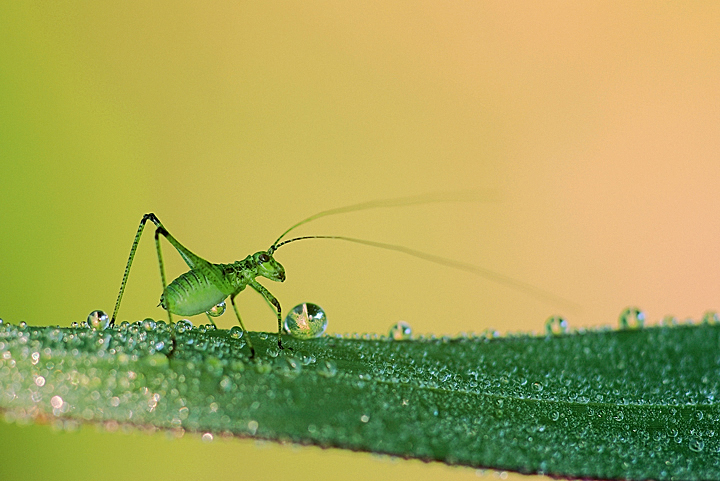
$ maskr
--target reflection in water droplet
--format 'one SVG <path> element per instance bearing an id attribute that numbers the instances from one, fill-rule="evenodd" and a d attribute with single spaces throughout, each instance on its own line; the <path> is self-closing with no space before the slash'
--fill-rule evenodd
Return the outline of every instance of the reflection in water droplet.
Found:
<path id="1" fill-rule="evenodd" d="M 142 327 L 147 331 L 151 331 L 155 329 L 156 329 L 157 325 L 155 321 L 151 318 L 147 318 L 142 321 Z"/>
<path id="2" fill-rule="evenodd" d="M 695 452 L 699 452 L 703 451 L 704 447 L 704 441 L 692 438 L 689 441 L 689 449 Z"/>
<path id="3" fill-rule="evenodd" d="M 619 317 L 619 329 L 640 329 L 644 326 L 645 316 L 643 311 L 636 307 L 629 307 L 622 311 Z"/>
<path id="4" fill-rule="evenodd" d="M 226 305 L 225 301 L 223 301 L 218 304 L 214 306 L 209 310 L 206 312 L 209 316 L 214 317 L 218 317 L 222 315 L 225 311 L 226 309 Z"/>
<path id="5" fill-rule="evenodd" d="M 104 311 L 100 310 L 95 310 L 90 313 L 87 318 L 87 323 L 91 328 L 96 329 L 102 330 L 106 329 L 109 325 L 109 317 Z"/>
<path id="6" fill-rule="evenodd" d="M 319 337 L 323 335 L 327 327 L 327 318 L 325 313 L 321 307 L 311 303 L 303 303 L 296 306 L 289 312 L 284 321 L 284 330 L 296 338 L 301 339 L 309 339 Z"/>
<path id="7" fill-rule="evenodd" d="M 566 319 L 560 316 L 551 316 L 546 320 L 545 324 L 546 334 L 547 336 L 567 334 L 568 330 L 568 324 Z"/>
<path id="8" fill-rule="evenodd" d="M 410 324 L 404 321 L 399 321 L 390 327 L 389 333 L 389 337 L 393 340 L 399 341 L 402 340 L 410 340 L 412 336 L 412 330 Z"/>
<path id="9" fill-rule="evenodd" d="M 239 339 L 243 337 L 244 333 L 241 327 L 239 326 L 233 326 L 230 330 L 230 336 L 235 339 Z"/>

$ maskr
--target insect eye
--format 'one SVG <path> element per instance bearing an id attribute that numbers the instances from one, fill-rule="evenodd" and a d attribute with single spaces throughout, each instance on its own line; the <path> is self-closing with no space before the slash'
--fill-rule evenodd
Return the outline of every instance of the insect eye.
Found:
<path id="1" fill-rule="evenodd" d="M 264 253 L 263 253 L 259 255 L 258 259 L 261 263 L 265 263 L 269 261 L 270 259 L 268 255 Z"/>

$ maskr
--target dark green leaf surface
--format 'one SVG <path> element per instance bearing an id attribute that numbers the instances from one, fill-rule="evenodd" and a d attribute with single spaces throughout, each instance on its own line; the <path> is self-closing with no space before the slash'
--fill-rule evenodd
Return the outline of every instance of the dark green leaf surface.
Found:
<path id="1" fill-rule="evenodd" d="M 0 325 L 0 406 L 7 421 L 94 422 L 113 430 L 119 423 L 235 435 L 359 450 L 458 464 L 560 476 L 611 479 L 720 479 L 720 410 L 717 400 L 720 390 L 720 325 L 710 324 L 619 330 L 602 330 L 542 337 L 467 338 L 402 341 L 326 337 L 305 342 L 286 337 L 287 350 L 277 351 L 275 335 L 250 333 L 259 355 L 251 361 L 243 339 L 235 332 L 202 328 L 188 330 L 138 323 L 108 330 Z"/>

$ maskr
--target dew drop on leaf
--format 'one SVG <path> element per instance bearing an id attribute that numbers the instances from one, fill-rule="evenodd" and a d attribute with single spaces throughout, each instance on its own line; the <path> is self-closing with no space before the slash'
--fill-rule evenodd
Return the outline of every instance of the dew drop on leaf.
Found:
<path id="1" fill-rule="evenodd" d="M 284 330 L 294 337 L 300 339 L 308 339 L 320 337 L 324 334 L 327 327 L 327 318 L 325 312 L 321 307 L 311 303 L 303 303 L 294 307 L 286 316 L 284 322 Z"/>
<path id="2" fill-rule="evenodd" d="M 389 333 L 389 337 L 393 340 L 399 341 L 402 340 L 410 340 L 412 336 L 412 330 L 410 324 L 404 321 L 399 321 L 390 327 Z"/>
<path id="3" fill-rule="evenodd" d="M 629 307 L 622 311 L 619 317 L 619 327 L 621 330 L 632 329 L 642 329 L 644 325 L 645 315 L 643 311 L 636 307 Z"/>
<path id="4" fill-rule="evenodd" d="M 317 371 L 320 376 L 328 378 L 335 376 L 337 372 L 337 368 L 334 362 L 329 360 L 324 360 L 320 365 Z"/>
<path id="5" fill-rule="evenodd" d="M 691 438 L 689 442 L 689 449 L 695 452 L 699 452 L 703 451 L 705 445 L 703 441 L 697 439 Z"/>
<path id="6" fill-rule="evenodd" d="M 234 339 L 239 339 L 243 337 L 244 333 L 241 327 L 239 326 L 233 326 L 230 330 L 230 336 Z"/>
<path id="7" fill-rule="evenodd" d="M 182 319 L 175 323 L 175 329 L 177 333 L 182 333 L 193 328 L 193 326 L 192 322 L 187 319 Z"/>
<path id="8" fill-rule="evenodd" d="M 87 318 L 87 322 L 88 326 L 94 329 L 105 330 L 109 325 L 109 317 L 104 311 L 100 310 L 94 310 L 89 314 Z"/>
<path id="9" fill-rule="evenodd" d="M 545 321 L 546 336 L 559 335 L 566 334 L 568 331 L 568 325 L 567 320 L 562 317 L 558 316 L 551 316 Z"/>
<path id="10" fill-rule="evenodd" d="M 717 312 L 713 311 L 707 311 L 704 315 L 702 321 L 703 323 L 708 324 L 712 324 L 712 325 L 720 323 L 720 317 Z"/>

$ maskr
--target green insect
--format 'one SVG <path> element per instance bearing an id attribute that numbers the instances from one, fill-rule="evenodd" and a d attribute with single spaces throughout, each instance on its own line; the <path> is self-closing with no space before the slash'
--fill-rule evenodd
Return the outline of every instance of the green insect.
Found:
<path id="1" fill-rule="evenodd" d="M 292 242 L 311 239 L 336 239 L 396 251 L 488 278 L 540 297 L 564 304 L 568 302 L 533 286 L 474 265 L 421 252 L 401 246 L 341 236 L 305 236 L 282 240 L 288 233 L 298 227 L 321 217 L 375 208 L 404 206 L 436 202 L 463 201 L 475 201 L 480 200 L 477 192 L 442 193 L 367 202 L 324 211 L 309 217 L 291 226 L 266 250 L 257 252 L 231 264 L 219 264 L 211 263 L 195 254 L 173 237 L 153 213 L 145 214 L 141 220 L 133 242 L 110 324 L 114 325 L 126 285 L 130 269 L 146 222 L 150 221 L 156 226 L 155 239 L 163 291 L 159 303 L 167 312 L 171 324 L 173 315 L 190 316 L 206 313 L 213 324 L 210 315 L 217 306 L 223 306 L 228 296 L 253 358 L 255 352 L 235 303 L 236 296 L 249 286 L 263 296 L 276 312 L 278 325 L 278 347 L 282 350 L 282 309 L 280 303 L 256 278 L 263 277 L 276 282 L 285 282 L 285 268 L 272 256 L 279 248 Z M 160 243 L 160 236 L 164 237 L 178 252 L 190 269 L 167 285 Z"/>

